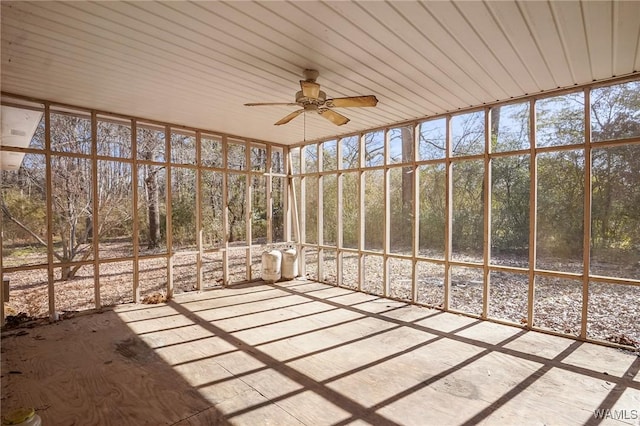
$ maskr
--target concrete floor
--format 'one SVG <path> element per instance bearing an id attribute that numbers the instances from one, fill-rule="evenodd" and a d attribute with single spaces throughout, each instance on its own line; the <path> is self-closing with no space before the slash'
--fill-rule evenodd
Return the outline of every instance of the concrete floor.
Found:
<path id="1" fill-rule="evenodd" d="M 272 285 L 257 283 L 181 296 L 165 305 L 124 305 L 100 314 L 86 315 L 31 329 L 4 331 L 2 342 L 2 412 L 21 406 L 34 406 L 46 425 L 94 424 L 261 425 L 387 424 L 416 425 L 597 425 L 640 425 L 640 357 L 613 349 L 427 309 L 313 282 L 296 281 Z M 594 417 L 595 409 L 610 409 L 602 419 Z"/>

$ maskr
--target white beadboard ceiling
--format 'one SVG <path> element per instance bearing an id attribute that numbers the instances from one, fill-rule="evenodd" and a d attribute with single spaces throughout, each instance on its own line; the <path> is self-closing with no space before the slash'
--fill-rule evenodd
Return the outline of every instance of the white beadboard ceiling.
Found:
<path id="1" fill-rule="evenodd" d="M 640 69 L 640 1 L 508 1 L 381 1 L 359 2 L 331 1 L 133 2 L 55 2 L 1 1 L 1 89 L 5 92 L 216 131 L 264 141 L 288 144 L 340 135 L 483 104 L 633 73 Z M 330 98 L 374 94 L 380 101 L 376 108 L 336 109 L 352 121 L 338 128 L 314 113 L 283 126 L 272 125 L 297 107 L 244 107 L 246 102 L 293 102 L 304 68 L 317 69 L 321 73 L 317 81 Z"/>

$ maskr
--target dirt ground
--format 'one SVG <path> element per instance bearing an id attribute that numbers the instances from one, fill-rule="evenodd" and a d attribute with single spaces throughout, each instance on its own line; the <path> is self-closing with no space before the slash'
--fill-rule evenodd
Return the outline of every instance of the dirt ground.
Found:
<path id="1" fill-rule="evenodd" d="M 99 294 L 94 289 L 96 271 L 92 265 L 82 266 L 73 280 L 63 281 L 59 279 L 60 269 L 55 269 L 54 293 L 57 316 L 62 318 L 96 307 L 96 297 L 100 298 L 101 307 L 133 302 L 133 261 L 101 263 Z M 592 282 L 589 289 L 587 332 L 589 338 L 609 341 L 635 347 L 640 350 L 640 286 L 620 285 Z M 534 297 L 534 326 L 572 335 L 580 335 L 582 296 L 582 281 L 542 276 L 537 276 Z M 10 300 L 5 305 L 8 326 L 15 325 L 30 319 L 48 317 L 49 304 L 46 268 L 4 274 L 11 281 Z M 527 324 L 528 275 L 495 271 L 490 276 L 488 317 L 520 324 Z M 450 309 L 476 315 L 482 314 L 483 298 L 483 272 L 481 268 L 453 266 L 451 272 Z M 139 288 L 142 302 L 157 303 L 166 300 L 167 258 L 141 259 L 139 267 Z M 444 266 L 420 260 L 417 264 L 417 303 L 442 308 L 444 297 Z M 407 259 L 389 259 L 389 297 L 410 301 L 412 282 L 412 262 Z M 176 294 L 193 291 L 197 288 L 196 254 L 176 254 L 173 259 L 174 289 Z M 372 294 L 383 295 L 383 256 L 365 255 L 362 290 Z M 203 257 L 202 279 L 203 289 L 222 286 L 222 253 L 209 253 Z M 247 281 L 246 249 L 230 249 L 229 254 L 229 282 L 234 283 Z M 358 259 L 356 254 L 343 253 L 342 283 L 344 287 L 356 289 L 358 280 Z M 337 284 L 336 251 L 325 250 L 322 282 Z M 306 277 L 318 281 L 317 251 L 307 249 Z M 251 264 L 251 279 L 260 279 L 261 250 L 255 250 Z M 21 264 L 35 264 L 43 256 L 31 255 L 20 258 Z M 580 270 L 579 265 L 549 265 L 552 270 Z M 505 258 L 500 263 L 523 267 L 522 260 Z M 114 247 L 114 254 L 121 255 L 119 247 Z"/>

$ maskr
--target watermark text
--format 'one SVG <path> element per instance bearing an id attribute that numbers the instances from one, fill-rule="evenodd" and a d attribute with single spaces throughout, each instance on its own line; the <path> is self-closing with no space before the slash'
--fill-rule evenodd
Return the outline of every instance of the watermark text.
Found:
<path id="1" fill-rule="evenodd" d="M 632 409 L 631 410 L 625 409 L 604 409 L 594 409 L 594 417 L 597 419 L 604 419 L 627 420 L 636 420 L 640 419 L 640 410 Z"/>

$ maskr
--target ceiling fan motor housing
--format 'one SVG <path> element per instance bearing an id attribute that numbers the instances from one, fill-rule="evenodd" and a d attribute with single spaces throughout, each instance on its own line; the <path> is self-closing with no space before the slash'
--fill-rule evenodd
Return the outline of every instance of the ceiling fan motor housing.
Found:
<path id="1" fill-rule="evenodd" d="M 304 96 L 302 91 L 297 91 L 295 98 L 295 102 L 303 106 L 310 105 L 314 105 L 319 106 L 324 104 L 326 100 L 326 93 L 323 91 L 319 91 L 319 94 L 317 98 L 312 98 Z"/>

